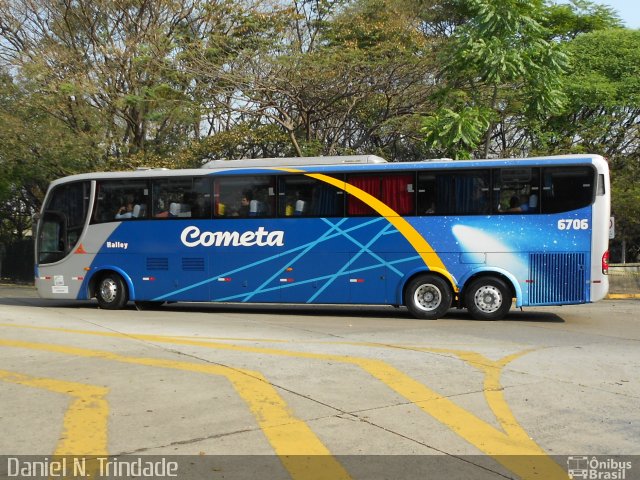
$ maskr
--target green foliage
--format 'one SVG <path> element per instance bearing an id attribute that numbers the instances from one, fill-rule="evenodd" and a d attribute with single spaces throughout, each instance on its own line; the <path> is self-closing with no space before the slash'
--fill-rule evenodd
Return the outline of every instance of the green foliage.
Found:
<path id="1" fill-rule="evenodd" d="M 470 159 L 474 150 L 476 150 L 490 124 L 491 111 L 474 107 L 470 107 L 457 112 L 447 108 L 441 108 L 433 115 L 424 118 L 422 131 L 425 136 L 425 143 L 431 148 L 440 152 L 443 156 L 455 159 Z"/>
<path id="2" fill-rule="evenodd" d="M 568 3 L 559 4 L 553 3 L 544 7 L 545 15 L 543 23 L 550 33 L 552 37 L 559 39 L 567 40 L 575 38 L 580 34 L 613 28 L 621 28 L 622 24 L 621 20 L 612 7 L 584 0 L 572 0 Z"/>
<path id="3" fill-rule="evenodd" d="M 543 19 L 542 2 L 527 0 L 460 0 L 469 16 L 467 21 L 456 29 L 451 40 L 445 47 L 442 54 L 446 83 L 443 88 L 442 107 L 456 111 L 464 119 L 463 110 L 479 111 L 488 122 L 471 124 L 466 128 L 475 133 L 477 128 L 483 127 L 483 151 L 479 153 L 479 134 L 474 134 L 474 141 L 467 144 L 475 148 L 467 154 L 508 156 L 512 154 L 506 133 L 512 131 L 512 123 L 516 121 L 522 125 L 561 110 L 565 100 L 561 85 L 562 72 L 567 68 L 568 57 L 558 46 L 546 39 L 547 32 L 540 23 Z M 470 115 L 471 121 L 480 117 Z"/>
<path id="4" fill-rule="evenodd" d="M 591 33 L 580 36 L 568 44 L 567 50 L 574 59 L 571 75 L 567 79 L 567 89 L 570 93 L 573 106 L 587 106 L 626 107 L 640 106 L 640 31 L 636 30 L 616 29 L 611 29 Z"/>

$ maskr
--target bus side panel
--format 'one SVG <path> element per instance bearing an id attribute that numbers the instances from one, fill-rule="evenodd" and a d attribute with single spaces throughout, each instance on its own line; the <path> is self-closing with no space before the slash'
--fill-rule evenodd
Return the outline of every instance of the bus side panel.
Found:
<path id="1" fill-rule="evenodd" d="M 280 275 L 277 275 L 280 270 L 281 260 L 279 254 L 267 255 L 261 252 L 259 247 L 249 249 L 236 246 L 234 250 L 224 248 L 220 251 L 211 252 L 211 269 L 213 273 L 211 285 L 211 301 L 228 302 L 259 302 L 274 303 L 280 301 Z"/>
<path id="2" fill-rule="evenodd" d="M 149 253 L 133 256 L 130 263 L 133 274 L 132 280 L 135 285 L 136 296 L 135 300 L 153 300 L 158 296 L 158 292 L 173 292 L 173 294 L 161 299 L 167 301 L 177 300 L 190 301 L 209 301 L 209 288 L 208 284 L 209 272 L 207 258 L 203 255 L 191 255 L 187 252 L 180 251 L 175 255 Z"/>
<path id="3" fill-rule="evenodd" d="M 414 224 L 438 254 L 450 272 L 462 287 L 474 275 L 485 272 L 506 273 L 513 279 L 514 290 L 522 292 L 517 305 L 544 305 L 574 303 L 583 303 L 589 301 L 590 244 L 591 240 L 591 208 L 587 207 L 576 211 L 550 215 L 505 215 L 429 218 L 415 219 Z"/>
<path id="4" fill-rule="evenodd" d="M 347 303 L 349 299 L 349 286 L 347 276 L 344 274 L 350 258 L 348 253 L 337 251 L 333 253 L 325 252 L 315 252 L 311 251 L 306 253 L 303 261 L 293 261 L 297 256 L 295 251 L 283 255 L 283 270 L 281 288 L 282 302 L 303 303 Z"/>
<path id="5" fill-rule="evenodd" d="M 407 270 L 407 264 L 401 259 L 411 258 L 415 259 L 419 257 L 415 251 L 401 233 L 388 220 L 377 221 L 376 217 L 356 219 L 362 226 L 349 235 L 350 244 L 346 246 L 350 249 L 350 257 L 348 277 L 349 302 L 359 304 L 393 304 L 397 302 L 394 294 L 395 288 L 390 289 L 390 285 L 395 286 L 398 280 L 404 277 Z"/>

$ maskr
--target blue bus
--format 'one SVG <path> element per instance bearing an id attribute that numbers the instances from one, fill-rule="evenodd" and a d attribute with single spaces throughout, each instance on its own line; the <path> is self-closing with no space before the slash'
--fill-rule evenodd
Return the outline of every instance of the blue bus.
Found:
<path id="1" fill-rule="evenodd" d="M 608 290 L 608 228 L 611 209 L 608 164 L 601 156 L 587 154 L 521 159 L 454 161 L 445 159 L 408 163 L 389 163 L 376 156 L 358 156 L 212 161 L 200 169 L 178 170 L 155 169 L 74 175 L 51 182 L 37 223 L 35 281 L 39 294 L 46 298 L 86 300 L 95 297 L 101 309 L 121 309 L 131 301 L 141 308 L 174 301 L 261 303 L 403 305 L 417 318 L 438 319 L 453 307 L 467 309 L 474 318 L 492 320 L 504 318 L 514 302 L 516 307 L 588 303 L 604 298 Z"/>

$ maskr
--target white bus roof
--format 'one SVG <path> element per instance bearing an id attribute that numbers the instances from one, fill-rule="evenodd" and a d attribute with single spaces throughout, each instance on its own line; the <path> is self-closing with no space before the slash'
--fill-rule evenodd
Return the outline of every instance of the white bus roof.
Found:
<path id="1" fill-rule="evenodd" d="M 213 160 L 204 164 L 201 168 L 212 169 L 237 168 L 267 167 L 274 166 L 280 167 L 291 166 L 339 165 L 346 164 L 372 164 L 387 163 L 386 159 L 373 155 L 351 155 L 349 156 L 328 156 L 306 157 L 274 158 L 249 159 L 233 160 Z"/>

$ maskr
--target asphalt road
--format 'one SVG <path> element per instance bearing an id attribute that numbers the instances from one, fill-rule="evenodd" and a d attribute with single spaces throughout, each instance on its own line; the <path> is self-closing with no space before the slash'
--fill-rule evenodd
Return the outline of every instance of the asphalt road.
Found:
<path id="1" fill-rule="evenodd" d="M 0 286 L 0 456 L 0 477 L 52 478 L 65 466 L 67 479 L 110 474 L 111 478 L 172 477 L 176 467 L 179 478 L 407 479 L 420 478 L 569 478 L 592 478 L 640 478 L 640 300 L 607 300 L 597 304 L 512 311 L 506 320 L 495 322 L 475 321 L 463 311 L 454 310 L 438 321 L 414 320 L 401 308 L 172 304 L 153 310 L 104 311 L 93 302 L 67 302 L 38 299 L 31 287 Z M 36 455 L 49 470 L 39 477 L 29 455 Z M 70 454 L 68 466 L 53 461 Z M 136 476 L 136 464 L 149 469 Z"/>

